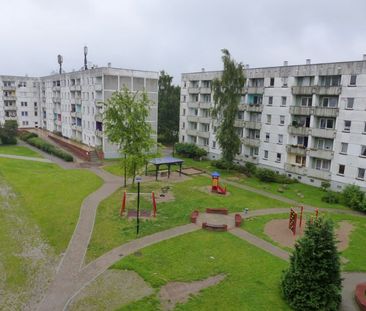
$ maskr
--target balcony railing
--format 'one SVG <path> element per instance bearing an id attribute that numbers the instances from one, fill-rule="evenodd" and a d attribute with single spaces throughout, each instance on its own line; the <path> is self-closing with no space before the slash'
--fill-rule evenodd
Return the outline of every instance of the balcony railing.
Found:
<path id="1" fill-rule="evenodd" d="M 334 139 L 336 135 L 336 131 L 333 129 L 328 129 L 312 128 L 311 130 L 311 134 L 312 136 L 325 138 Z"/>
<path id="2" fill-rule="evenodd" d="M 186 131 L 187 135 L 193 136 L 197 136 L 198 135 L 198 131 L 196 130 L 191 129 L 187 129 Z"/>
<path id="3" fill-rule="evenodd" d="M 254 147 L 259 147 L 260 144 L 260 140 L 258 139 L 246 138 L 242 138 L 242 141 L 244 145 L 246 145 Z"/>
<path id="4" fill-rule="evenodd" d="M 239 154 L 241 155 L 236 155 L 235 158 L 236 160 L 248 162 L 255 164 L 258 164 L 259 162 L 259 158 L 258 156 L 254 156 Z"/>
<path id="5" fill-rule="evenodd" d="M 95 84 L 94 87 L 95 91 L 102 91 L 103 89 L 103 88 L 102 84 Z"/>
<path id="6" fill-rule="evenodd" d="M 70 87 L 70 91 L 81 91 L 81 85 L 71 85 Z"/>
<path id="7" fill-rule="evenodd" d="M 261 122 L 253 121 L 245 121 L 245 126 L 246 128 L 255 129 L 261 129 Z"/>
<path id="8" fill-rule="evenodd" d="M 17 110 L 17 106 L 16 105 L 13 105 L 9 106 L 4 106 L 4 110 L 7 111 L 13 111 Z"/>
<path id="9" fill-rule="evenodd" d="M 306 127 L 299 127 L 291 126 L 292 125 L 288 126 L 288 132 L 291 134 L 296 135 L 305 136 L 309 135 L 311 131 L 310 128 Z"/>
<path id="10" fill-rule="evenodd" d="M 337 117 L 339 113 L 339 109 L 338 108 L 320 107 L 314 107 L 314 112 L 313 112 L 315 116 L 324 117 Z"/>
<path id="11" fill-rule="evenodd" d="M 307 116 L 311 114 L 312 112 L 312 107 L 295 106 L 290 106 L 290 114 L 299 115 L 307 115 Z"/>
<path id="12" fill-rule="evenodd" d="M 10 86 L 4 86 L 2 87 L 4 91 L 15 91 L 16 90 L 16 86 L 14 85 Z"/>
<path id="13" fill-rule="evenodd" d="M 104 101 L 100 99 L 96 99 L 98 100 L 95 100 L 95 103 L 96 107 L 100 107 L 98 108 L 104 107 Z"/>
<path id="14" fill-rule="evenodd" d="M 198 118 L 198 122 L 203 123 L 209 123 L 211 122 L 211 118 L 209 117 L 205 117 L 199 116 Z"/>
<path id="15" fill-rule="evenodd" d="M 200 117 L 196 116 L 188 115 L 187 117 L 187 121 L 192 122 L 198 122 L 199 118 Z"/>
<path id="16" fill-rule="evenodd" d="M 244 120 L 236 119 L 234 122 L 234 126 L 237 127 L 243 127 L 245 126 L 245 122 Z"/>
<path id="17" fill-rule="evenodd" d="M 250 112 L 262 112 L 263 110 L 263 105 L 255 104 L 246 104 L 245 106 L 245 110 L 249 111 Z"/>
<path id="18" fill-rule="evenodd" d="M 95 116 L 95 121 L 99 122 L 103 122 L 103 115 L 100 113 L 96 113 Z"/>
<path id="19" fill-rule="evenodd" d="M 304 146 L 292 145 L 287 145 L 286 147 L 286 151 L 289 153 L 295 154 L 303 156 L 306 156 L 306 150 L 307 150 Z"/>
<path id="20" fill-rule="evenodd" d="M 310 157 L 320 158 L 329 160 L 333 159 L 334 153 L 332 150 L 328 150 L 322 149 L 311 148 L 308 153 Z"/>
<path id="21" fill-rule="evenodd" d="M 13 101 L 17 99 L 18 98 L 14 95 L 9 95 L 7 96 L 3 95 L 3 100 L 6 101 Z"/>
<path id="22" fill-rule="evenodd" d="M 210 134 L 210 132 L 208 131 L 198 131 L 197 134 L 197 136 L 204 138 L 209 138 Z"/>
<path id="23" fill-rule="evenodd" d="M 98 137 L 102 138 L 103 136 L 103 131 L 97 129 L 96 131 L 95 129 L 95 135 Z"/>
<path id="24" fill-rule="evenodd" d="M 211 94 L 211 88 L 209 87 L 201 87 L 200 89 L 200 93 L 203 94 Z"/>
<path id="25" fill-rule="evenodd" d="M 342 87 L 340 86 L 317 86 L 316 93 L 316 94 L 321 95 L 328 95 L 335 96 L 340 95 L 342 91 Z"/>
<path id="26" fill-rule="evenodd" d="M 4 119 L 7 120 L 17 120 L 17 116 L 6 116 L 5 114 Z"/>
<path id="27" fill-rule="evenodd" d="M 199 108 L 206 109 L 210 109 L 212 107 L 211 102 L 200 102 L 199 104 Z"/>
<path id="28" fill-rule="evenodd" d="M 188 93 L 193 94 L 198 94 L 199 92 L 199 87 L 198 86 L 196 87 L 189 87 L 188 89 Z"/>
<path id="29" fill-rule="evenodd" d="M 324 180 L 329 180 L 331 178 L 331 174 L 330 171 L 326 171 L 314 169 L 310 169 L 309 167 L 308 172 L 308 176 Z"/>
<path id="30" fill-rule="evenodd" d="M 264 88 L 263 86 L 259 87 L 250 86 L 246 88 L 248 89 L 246 90 L 248 94 L 263 94 L 264 92 Z"/>
<path id="31" fill-rule="evenodd" d="M 199 102 L 191 102 L 191 101 L 187 103 L 188 108 L 199 108 Z"/>
<path id="32" fill-rule="evenodd" d="M 315 93 L 316 93 L 317 86 L 293 86 L 292 89 L 292 94 L 295 95 L 311 95 Z"/>
<path id="33" fill-rule="evenodd" d="M 306 175 L 307 173 L 307 168 L 298 164 L 294 163 L 285 163 L 285 171 L 292 173 L 294 173 L 300 175 Z"/>

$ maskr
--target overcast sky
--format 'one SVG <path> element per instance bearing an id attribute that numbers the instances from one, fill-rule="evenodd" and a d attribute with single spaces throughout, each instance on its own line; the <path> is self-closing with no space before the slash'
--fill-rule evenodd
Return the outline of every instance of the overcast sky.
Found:
<path id="1" fill-rule="evenodd" d="M 291 64 L 303 64 L 306 58 L 312 58 L 312 63 L 362 59 L 362 54 L 366 54 L 366 0 L 309 0 L 305 1 L 291 0 L 256 0 L 252 1 L 228 0 L 61 0 L 24 0 L 10 1 L 0 0 L 0 74 L 5 74 L 38 76 L 47 75 L 58 68 L 57 55 L 63 54 L 65 70 L 79 69 L 83 64 L 83 46 L 87 45 L 89 49 L 88 60 L 100 66 L 106 66 L 109 61 L 115 67 L 159 71 L 163 69 L 175 77 L 175 82 L 179 81 L 181 72 L 222 69 L 220 49 L 227 48 L 235 59 L 253 67 L 281 65 L 285 59 Z"/>

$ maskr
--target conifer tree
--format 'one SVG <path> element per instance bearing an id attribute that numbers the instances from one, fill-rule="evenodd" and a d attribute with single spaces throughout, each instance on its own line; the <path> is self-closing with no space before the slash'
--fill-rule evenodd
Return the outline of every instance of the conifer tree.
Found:
<path id="1" fill-rule="evenodd" d="M 244 69 L 242 63 L 238 63 L 232 59 L 228 50 L 224 49 L 222 51 L 223 54 L 222 59 L 224 65 L 224 69 L 221 78 L 213 80 L 212 84 L 214 107 L 212 111 L 212 115 L 216 120 L 218 124 L 216 135 L 219 144 L 221 148 L 223 160 L 229 164 L 233 162 L 236 154 L 239 150 L 240 144 L 240 138 L 234 127 L 234 123 L 238 113 L 239 105 L 245 82 Z"/>
<path id="2" fill-rule="evenodd" d="M 319 218 L 318 220 L 308 221 L 303 238 L 298 240 L 290 260 L 290 267 L 284 273 L 282 281 L 282 291 L 286 300 L 294 310 L 309 311 L 321 310 L 326 311 L 338 310 L 341 300 L 341 288 L 340 261 L 339 254 L 336 247 L 336 243 L 332 221 Z"/>

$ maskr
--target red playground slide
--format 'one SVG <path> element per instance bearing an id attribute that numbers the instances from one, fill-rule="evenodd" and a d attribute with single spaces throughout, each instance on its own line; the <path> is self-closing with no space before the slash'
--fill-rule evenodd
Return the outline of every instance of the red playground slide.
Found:
<path id="1" fill-rule="evenodd" d="M 217 193 L 220 194 L 224 194 L 225 196 L 226 192 L 226 188 L 227 187 L 223 188 L 219 185 L 217 187 Z"/>

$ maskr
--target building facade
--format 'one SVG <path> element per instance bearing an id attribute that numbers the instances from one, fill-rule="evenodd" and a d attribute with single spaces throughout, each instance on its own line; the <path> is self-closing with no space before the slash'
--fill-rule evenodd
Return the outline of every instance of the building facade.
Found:
<path id="1" fill-rule="evenodd" d="M 151 124 L 154 133 L 153 138 L 157 138 L 158 79 L 160 74 L 156 72 L 134 70 L 106 67 L 102 67 L 68 73 L 57 74 L 38 78 L 10 76 L 0 76 L 0 123 L 9 120 L 17 120 L 20 128 L 41 128 L 51 132 L 56 132 L 63 136 L 93 147 L 102 148 L 106 158 L 119 157 L 117 147 L 109 142 L 103 134 L 103 105 L 112 95 L 116 91 L 126 86 L 131 92 L 146 91 L 152 103 L 148 120 Z"/>
<path id="2" fill-rule="evenodd" d="M 361 61 L 313 64 L 308 59 L 305 65 L 289 66 L 285 61 L 283 66 L 264 68 L 245 69 L 246 83 L 243 88 L 237 119 L 234 124 L 241 139 L 241 146 L 236 158 L 238 163 L 251 162 L 270 169 L 311 185 L 320 186 L 322 181 L 330 181 L 332 189 L 340 191 L 346 184 L 356 184 L 366 190 L 366 54 Z M 179 141 L 193 143 L 207 150 L 210 159 L 220 159 L 221 152 L 215 136 L 217 125 L 210 117 L 210 110 L 213 106 L 213 95 L 211 89 L 211 81 L 221 76 L 221 72 L 206 72 L 202 72 L 182 74 Z"/>

